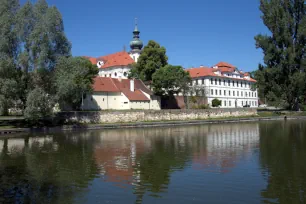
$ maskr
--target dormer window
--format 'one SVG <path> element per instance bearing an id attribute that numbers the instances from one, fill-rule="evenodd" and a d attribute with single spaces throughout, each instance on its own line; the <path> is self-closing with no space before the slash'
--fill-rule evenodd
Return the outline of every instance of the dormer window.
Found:
<path id="1" fill-rule="evenodd" d="M 98 61 L 97 63 L 97 67 L 100 68 L 103 66 L 104 66 L 104 62 L 102 61 Z"/>

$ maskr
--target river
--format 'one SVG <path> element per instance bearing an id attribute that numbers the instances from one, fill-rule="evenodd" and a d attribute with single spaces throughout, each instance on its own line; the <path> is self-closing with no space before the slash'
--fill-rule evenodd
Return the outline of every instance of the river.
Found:
<path id="1" fill-rule="evenodd" d="M 158 128 L 128 129 L 39 134 L 26 135 L 7 139 L 0 138 L 0 203 L 83 203 L 199 203 L 219 204 L 224 203 L 243 204 L 248 203 L 306 203 L 306 120 L 289 120 L 287 121 L 274 121 L 172 127 Z"/>

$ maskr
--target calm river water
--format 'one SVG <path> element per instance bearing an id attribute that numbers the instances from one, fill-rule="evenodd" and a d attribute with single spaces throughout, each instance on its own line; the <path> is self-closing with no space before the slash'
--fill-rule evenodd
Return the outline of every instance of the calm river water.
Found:
<path id="1" fill-rule="evenodd" d="M 0 203 L 98 203 L 207 203 L 211 204 L 224 203 L 246 204 L 253 203 L 306 203 L 306 121 L 294 120 L 290 121 L 276 121 L 253 123 L 227 124 L 135 129 L 126 129 L 33 135 L 7 139 L 0 139 Z"/>

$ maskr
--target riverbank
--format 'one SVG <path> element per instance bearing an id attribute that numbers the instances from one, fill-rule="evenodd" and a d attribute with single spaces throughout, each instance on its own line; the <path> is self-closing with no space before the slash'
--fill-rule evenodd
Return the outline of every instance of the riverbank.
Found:
<path id="1" fill-rule="evenodd" d="M 9 134 L 13 135 L 17 133 L 26 133 L 33 132 L 37 133 L 42 132 L 50 132 L 73 131 L 90 130 L 105 129 L 109 129 L 132 128 L 156 127 L 178 126 L 187 125 L 194 125 L 215 124 L 230 123 L 251 122 L 262 121 L 285 120 L 290 120 L 297 119 L 306 120 L 306 116 L 274 116 L 268 117 L 255 116 L 251 117 L 242 117 L 220 118 L 216 119 L 194 120 L 190 120 L 180 121 L 176 120 L 170 121 L 150 121 L 144 122 L 122 123 L 118 123 L 96 124 L 80 124 L 66 125 L 53 127 L 31 128 L 18 128 L 0 129 L 0 136 L 8 136 Z"/>

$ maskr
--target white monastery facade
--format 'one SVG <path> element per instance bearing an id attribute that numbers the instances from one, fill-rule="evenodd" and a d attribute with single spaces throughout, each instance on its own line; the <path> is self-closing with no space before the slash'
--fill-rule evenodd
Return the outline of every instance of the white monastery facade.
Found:
<path id="1" fill-rule="evenodd" d="M 253 108 L 258 107 L 258 96 L 257 89 L 252 87 L 256 82 L 256 80 L 252 79 L 249 73 L 245 73 L 239 70 L 234 66 L 228 63 L 224 62 L 219 62 L 218 64 L 212 67 L 204 67 L 185 69 L 189 72 L 192 79 L 192 86 L 195 88 L 193 89 L 198 91 L 197 95 L 205 95 L 207 99 L 207 103 L 211 106 L 212 104 L 212 100 L 216 98 L 222 101 L 221 108 L 232 108 L 251 107 Z"/>

